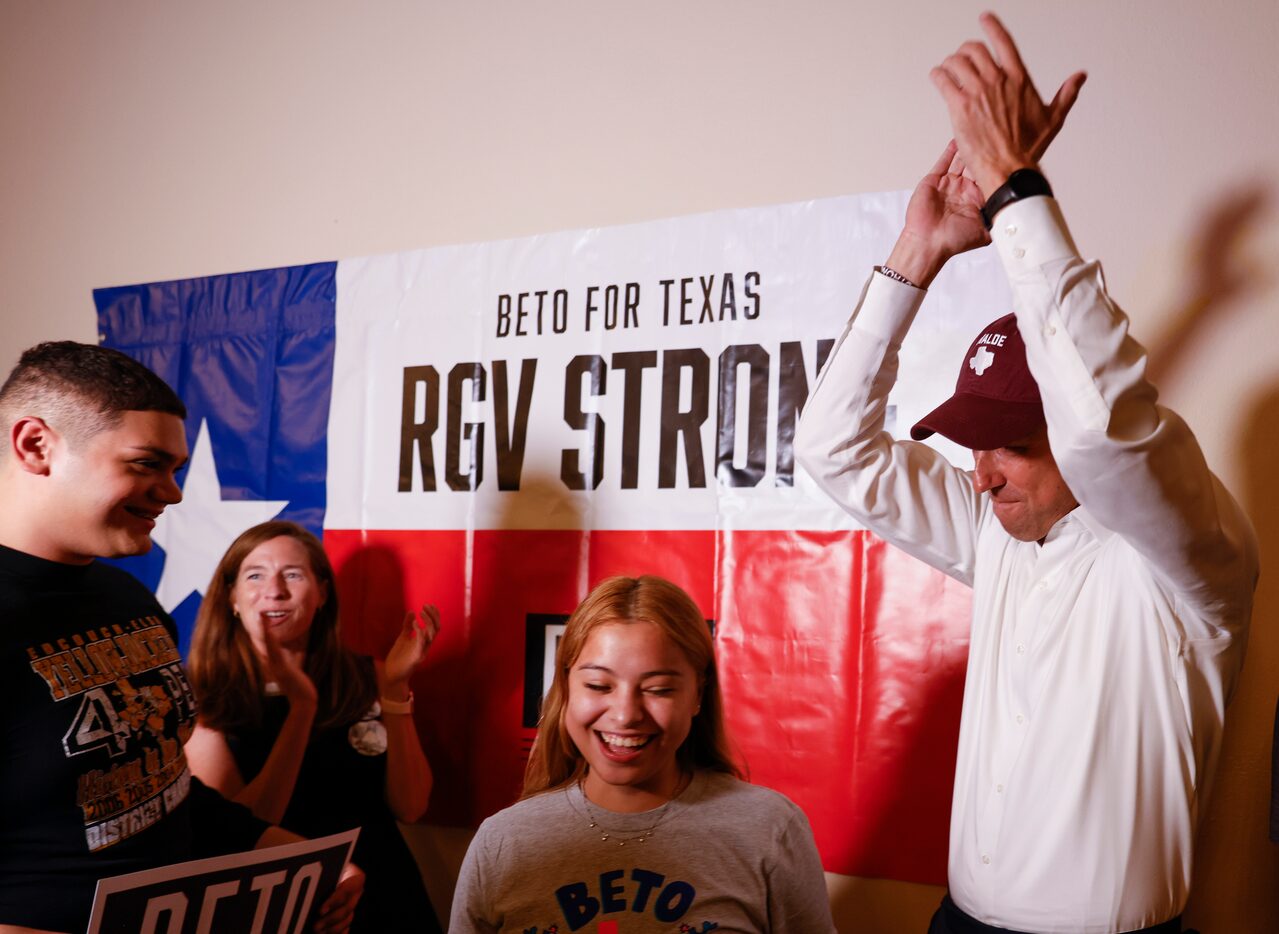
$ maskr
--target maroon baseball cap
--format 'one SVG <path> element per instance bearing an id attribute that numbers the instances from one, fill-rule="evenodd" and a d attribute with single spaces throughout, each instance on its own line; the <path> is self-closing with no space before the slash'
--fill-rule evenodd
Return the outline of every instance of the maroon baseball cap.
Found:
<path id="1" fill-rule="evenodd" d="M 937 432 L 962 446 L 975 450 L 994 450 L 1031 435 L 1045 423 L 1040 393 L 1026 362 L 1025 347 L 1017 327 L 1015 314 L 1007 314 L 983 329 L 966 354 L 953 395 L 912 427 L 911 437 L 919 441 Z"/>

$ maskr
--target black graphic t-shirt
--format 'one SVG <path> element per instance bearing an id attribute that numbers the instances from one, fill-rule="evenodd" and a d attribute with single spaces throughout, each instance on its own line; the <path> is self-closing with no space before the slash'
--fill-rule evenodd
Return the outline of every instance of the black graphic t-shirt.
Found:
<path id="1" fill-rule="evenodd" d="M 194 699 L 180 663 L 173 623 L 146 589 L 127 573 L 101 563 L 67 566 L 0 546 L 0 798 L 6 814 L 0 822 L 0 922 L 59 931 L 80 931 L 86 924 L 98 879 L 206 855 L 251 848 L 266 825 L 192 782 L 182 747 L 195 721 Z"/>

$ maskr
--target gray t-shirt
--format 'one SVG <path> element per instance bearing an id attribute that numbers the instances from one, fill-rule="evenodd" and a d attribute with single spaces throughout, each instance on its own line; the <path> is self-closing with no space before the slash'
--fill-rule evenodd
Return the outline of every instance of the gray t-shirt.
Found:
<path id="1" fill-rule="evenodd" d="M 717 773 L 698 772 L 685 792 L 662 808 L 637 814 L 618 814 L 588 803 L 577 785 L 524 800 L 484 821 L 471 844 L 456 887 L 449 930 L 453 934 L 500 932 L 531 934 L 614 931 L 618 934 L 733 934 L 831 934 L 834 930 L 822 868 L 805 814 L 782 794 Z"/>

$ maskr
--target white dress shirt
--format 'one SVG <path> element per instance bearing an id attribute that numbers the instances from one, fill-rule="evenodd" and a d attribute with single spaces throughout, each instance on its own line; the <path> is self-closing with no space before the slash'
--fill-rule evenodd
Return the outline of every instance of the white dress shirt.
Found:
<path id="1" fill-rule="evenodd" d="M 1054 199 L 1027 198 L 999 212 L 993 238 L 1009 277 L 1028 362 L 1042 395 L 1051 446 L 1063 477 L 1081 505 L 1055 524 L 1042 544 L 1016 541 L 999 525 L 988 496 L 975 494 L 970 475 L 922 443 L 896 442 L 883 431 L 887 398 L 896 376 L 898 350 L 925 293 L 875 274 L 809 398 L 795 440 L 797 460 L 840 505 L 883 538 L 974 588 L 973 617 L 950 827 L 949 884 L 952 897 L 965 912 L 993 926 L 1032 932 L 1121 932 L 1160 923 L 1182 912 L 1190 886 L 1194 835 L 1218 756 L 1225 707 L 1240 669 L 1257 572 L 1256 540 L 1239 507 L 1208 468 L 1192 432 L 1176 414 L 1156 404 L 1156 391 L 1145 379 L 1145 351 L 1127 335 L 1127 319 L 1107 296 L 1099 265 L 1080 259 Z"/>

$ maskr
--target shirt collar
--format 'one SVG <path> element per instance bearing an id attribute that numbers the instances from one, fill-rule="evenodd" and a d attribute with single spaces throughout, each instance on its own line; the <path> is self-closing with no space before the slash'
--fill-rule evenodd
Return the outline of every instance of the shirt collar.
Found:
<path id="1" fill-rule="evenodd" d="M 1087 533 L 1100 542 L 1105 540 L 1115 533 L 1107 528 L 1083 505 L 1079 505 L 1057 521 L 1049 531 L 1044 540 L 1044 546 L 1058 538 L 1083 532 Z"/>

